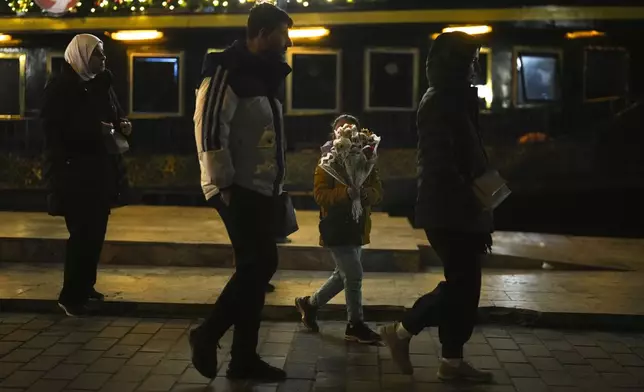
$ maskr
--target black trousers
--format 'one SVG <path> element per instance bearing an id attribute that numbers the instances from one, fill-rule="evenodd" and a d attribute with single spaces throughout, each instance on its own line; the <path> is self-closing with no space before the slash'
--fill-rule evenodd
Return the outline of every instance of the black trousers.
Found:
<path id="1" fill-rule="evenodd" d="M 445 281 L 439 283 L 433 291 L 419 298 L 409 311 L 405 313 L 402 322 L 404 328 L 413 335 L 417 335 L 426 327 L 439 326 L 439 338 L 442 345 L 442 357 L 447 358 L 462 358 L 464 345 L 471 337 L 476 320 L 480 295 L 482 274 L 481 267 L 481 258 L 486 250 L 485 238 L 489 235 L 483 234 L 450 232 L 438 231 L 426 231 L 427 237 L 432 247 L 442 261 L 444 268 Z"/>
<path id="2" fill-rule="evenodd" d="M 218 195 L 209 201 L 219 212 L 228 232 L 234 250 L 235 260 L 235 271 L 221 293 L 215 304 L 211 314 L 197 330 L 198 334 L 207 344 L 217 342 L 229 328 L 234 325 L 234 331 L 231 355 L 233 363 L 243 363 L 245 359 L 256 356 L 261 315 L 264 306 L 266 287 L 277 268 L 278 260 L 277 247 L 275 239 L 275 218 L 276 198 L 268 197 L 244 188 L 234 186 L 232 190 L 230 206 L 225 206 Z"/>
<path id="3" fill-rule="evenodd" d="M 59 296 L 59 302 L 68 305 L 81 305 L 85 303 L 96 282 L 97 276 L 97 268 L 105 237 L 108 222 L 109 210 L 105 209 L 77 211 L 64 215 L 67 228 L 70 235 L 66 245 L 66 256 L 64 270 L 64 284 Z"/>

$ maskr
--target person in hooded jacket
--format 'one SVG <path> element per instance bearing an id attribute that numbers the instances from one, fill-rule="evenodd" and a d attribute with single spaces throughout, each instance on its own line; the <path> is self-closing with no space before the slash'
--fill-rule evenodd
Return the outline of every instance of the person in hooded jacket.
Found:
<path id="1" fill-rule="evenodd" d="M 48 213 L 53 216 L 63 216 L 70 236 L 67 242 L 63 287 L 59 296 L 58 304 L 70 317 L 86 314 L 88 300 L 103 300 L 105 296 L 95 290 L 97 267 L 105 237 L 109 214 L 112 207 L 123 205 L 129 190 L 121 151 L 115 141 L 114 134 L 118 132 L 122 140 L 131 133 L 131 123 L 126 119 L 112 88 L 112 75 L 105 67 L 106 58 L 101 39 L 89 34 L 81 34 L 74 37 L 66 49 L 61 72 L 49 80 L 45 88 L 41 117 L 46 142 L 45 175 L 48 186 Z"/>
<path id="2" fill-rule="evenodd" d="M 465 380 L 485 383 L 492 379 L 491 373 L 478 370 L 463 359 L 463 347 L 471 337 L 476 320 L 482 279 L 481 260 L 492 244 L 493 221 L 491 212 L 483 208 L 472 189 L 472 182 L 487 171 L 488 162 L 479 132 L 477 91 L 472 82 L 477 69 L 480 46 L 473 37 L 461 32 L 443 33 L 435 40 L 428 55 L 426 68 L 429 86 L 419 106 L 417 119 L 418 137 L 418 192 L 416 208 L 416 224 L 423 228 L 432 247 L 443 263 L 445 279 L 431 292 L 419 298 L 399 322 L 383 327 L 380 332 L 391 351 L 393 360 L 404 373 L 411 374 L 413 370 L 409 356 L 410 339 L 427 327 L 438 326 L 442 355 L 438 376 L 442 381 Z"/>
<path id="3" fill-rule="evenodd" d="M 192 351 L 192 363 L 203 377 L 214 378 L 218 374 L 217 357 L 218 342 L 230 327 L 234 326 L 231 359 L 226 375 L 229 379 L 253 379 L 278 381 L 286 378 L 286 373 L 262 360 L 257 353 L 258 336 L 267 287 L 278 266 L 277 246 L 279 203 L 285 176 L 285 145 L 282 109 L 279 99 L 280 88 L 291 69 L 284 60 L 286 49 L 293 44 L 288 35 L 293 23 L 287 13 L 272 4 L 264 2 L 256 4 L 250 11 L 247 24 L 246 39 L 237 41 L 223 52 L 208 54 L 204 62 L 200 85 L 196 93 L 196 104 L 194 117 L 196 146 L 201 169 L 201 184 L 205 198 L 220 214 L 228 232 L 234 251 L 235 271 L 217 299 L 211 314 L 202 325 L 191 331 L 189 340 Z"/>

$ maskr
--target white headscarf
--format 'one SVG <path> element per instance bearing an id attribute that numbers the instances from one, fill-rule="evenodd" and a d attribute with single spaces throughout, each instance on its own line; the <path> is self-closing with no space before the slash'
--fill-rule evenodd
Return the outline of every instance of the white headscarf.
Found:
<path id="1" fill-rule="evenodd" d="M 92 79 L 97 75 L 90 72 L 89 65 L 89 61 L 92 53 L 99 44 L 102 49 L 103 43 L 97 36 L 89 34 L 79 34 L 74 37 L 67 47 L 64 54 L 64 59 L 75 71 L 79 75 L 84 82 Z"/>

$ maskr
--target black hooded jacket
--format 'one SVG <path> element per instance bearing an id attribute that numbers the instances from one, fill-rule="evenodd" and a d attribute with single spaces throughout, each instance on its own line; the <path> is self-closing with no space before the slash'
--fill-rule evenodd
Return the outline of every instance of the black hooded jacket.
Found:
<path id="1" fill-rule="evenodd" d="M 125 117 L 112 88 L 112 74 L 107 70 L 88 82 L 83 82 L 69 64 L 64 63 L 61 72 L 50 80 L 45 87 L 41 117 L 46 143 L 44 174 L 48 188 L 48 212 L 52 215 L 102 213 L 116 206 L 123 205 L 129 190 L 123 158 L 120 154 L 108 154 L 105 137 L 102 133 L 101 121 L 114 124 L 115 130 L 120 133 L 120 119 Z"/>
<path id="2" fill-rule="evenodd" d="M 491 233 L 493 229 L 492 214 L 482 210 L 471 188 L 472 181 L 486 171 L 488 163 L 479 132 L 478 115 L 478 98 L 476 89 L 471 86 L 471 68 L 479 45 L 472 36 L 462 33 L 446 33 L 439 36 L 434 42 L 427 58 L 426 70 L 429 86 L 420 103 L 417 119 L 418 137 L 418 195 L 416 209 L 416 224 L 425 229 L 475 233 Z"/>

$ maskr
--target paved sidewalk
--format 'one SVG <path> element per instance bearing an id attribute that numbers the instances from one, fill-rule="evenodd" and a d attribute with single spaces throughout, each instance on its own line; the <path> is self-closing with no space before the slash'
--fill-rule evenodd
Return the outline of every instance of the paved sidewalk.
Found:
<path id="1" fill-rule="evenodd" d="M 623 272 L 575 271 L 526 271 L 485 269 L 480 307 L 492 307 L 517 308 L 541 312 L 560 313 L 623 315 L 644 316 L 644 273 L 633 271 Z M 154 267 L 102 266 L 99 272 L 97 288 L 106 294 L 109 301 L 192 305 L 214 303 L 233 270 L 227 269 L 192 267 Z M 418 297 L 434 288 L 439 281 L 443 279 L 441 268 L 422 273 L 366 273 L 363 284 L 363 303 L 368 306 L 410 307 Z M 62 280 L 62 266 L 57 264 L 0 263 L 0 300 L 56 300 Z M 292 308 L 295 296 L 309 295 L 329 277 L 330 272 L 308 271 L 278 271 L 272 281 L 277 286 L 277 291 L 267 296 L 267 305 Z M 344 295 L 339 295 L 330 303 L 344 305 Z"/>
<path id="2" fill-rule="evenodd" d="M 0 392 L 45 392 L 76 391 L 124 392 L 140 391 L 225 392 L 229 391 L 292 392 L 468 391 L 473 392 L 587 392 L 644 391 L 644 337 L 640 334 L 619 334 L 588 332 L 566 332 L 517 328 L 480 327 L 466 348 L 467 357 L 476 365 L 494 371 L 496 384 L 483 386 L 441 384 L 436 378 L 438 344 L 435 330 L 427 331 L 415 338 L 412 347 L 412 361 L 415 367 L 415 376 L 400 375 L 394 367 L 387 348 L 346 343 L 342 338 L 344 323 L 322 323 L 322 334 L 316 335 L 303 332 L 297 323 L 264 323 L 261 331 L 260 354 L 271 363 L 284 368 L 290 376 L 285 383 L 264 385 L 232 384 L 222 377 L 211 380 L 201 377 L 191 365 L 187 334 L 194 320 L 101 318 L 73 319 L 54 315 L 0 314 Z M 231 337 L 229 332 L 222 341 L 220 360 L 224 371 Z"/>

